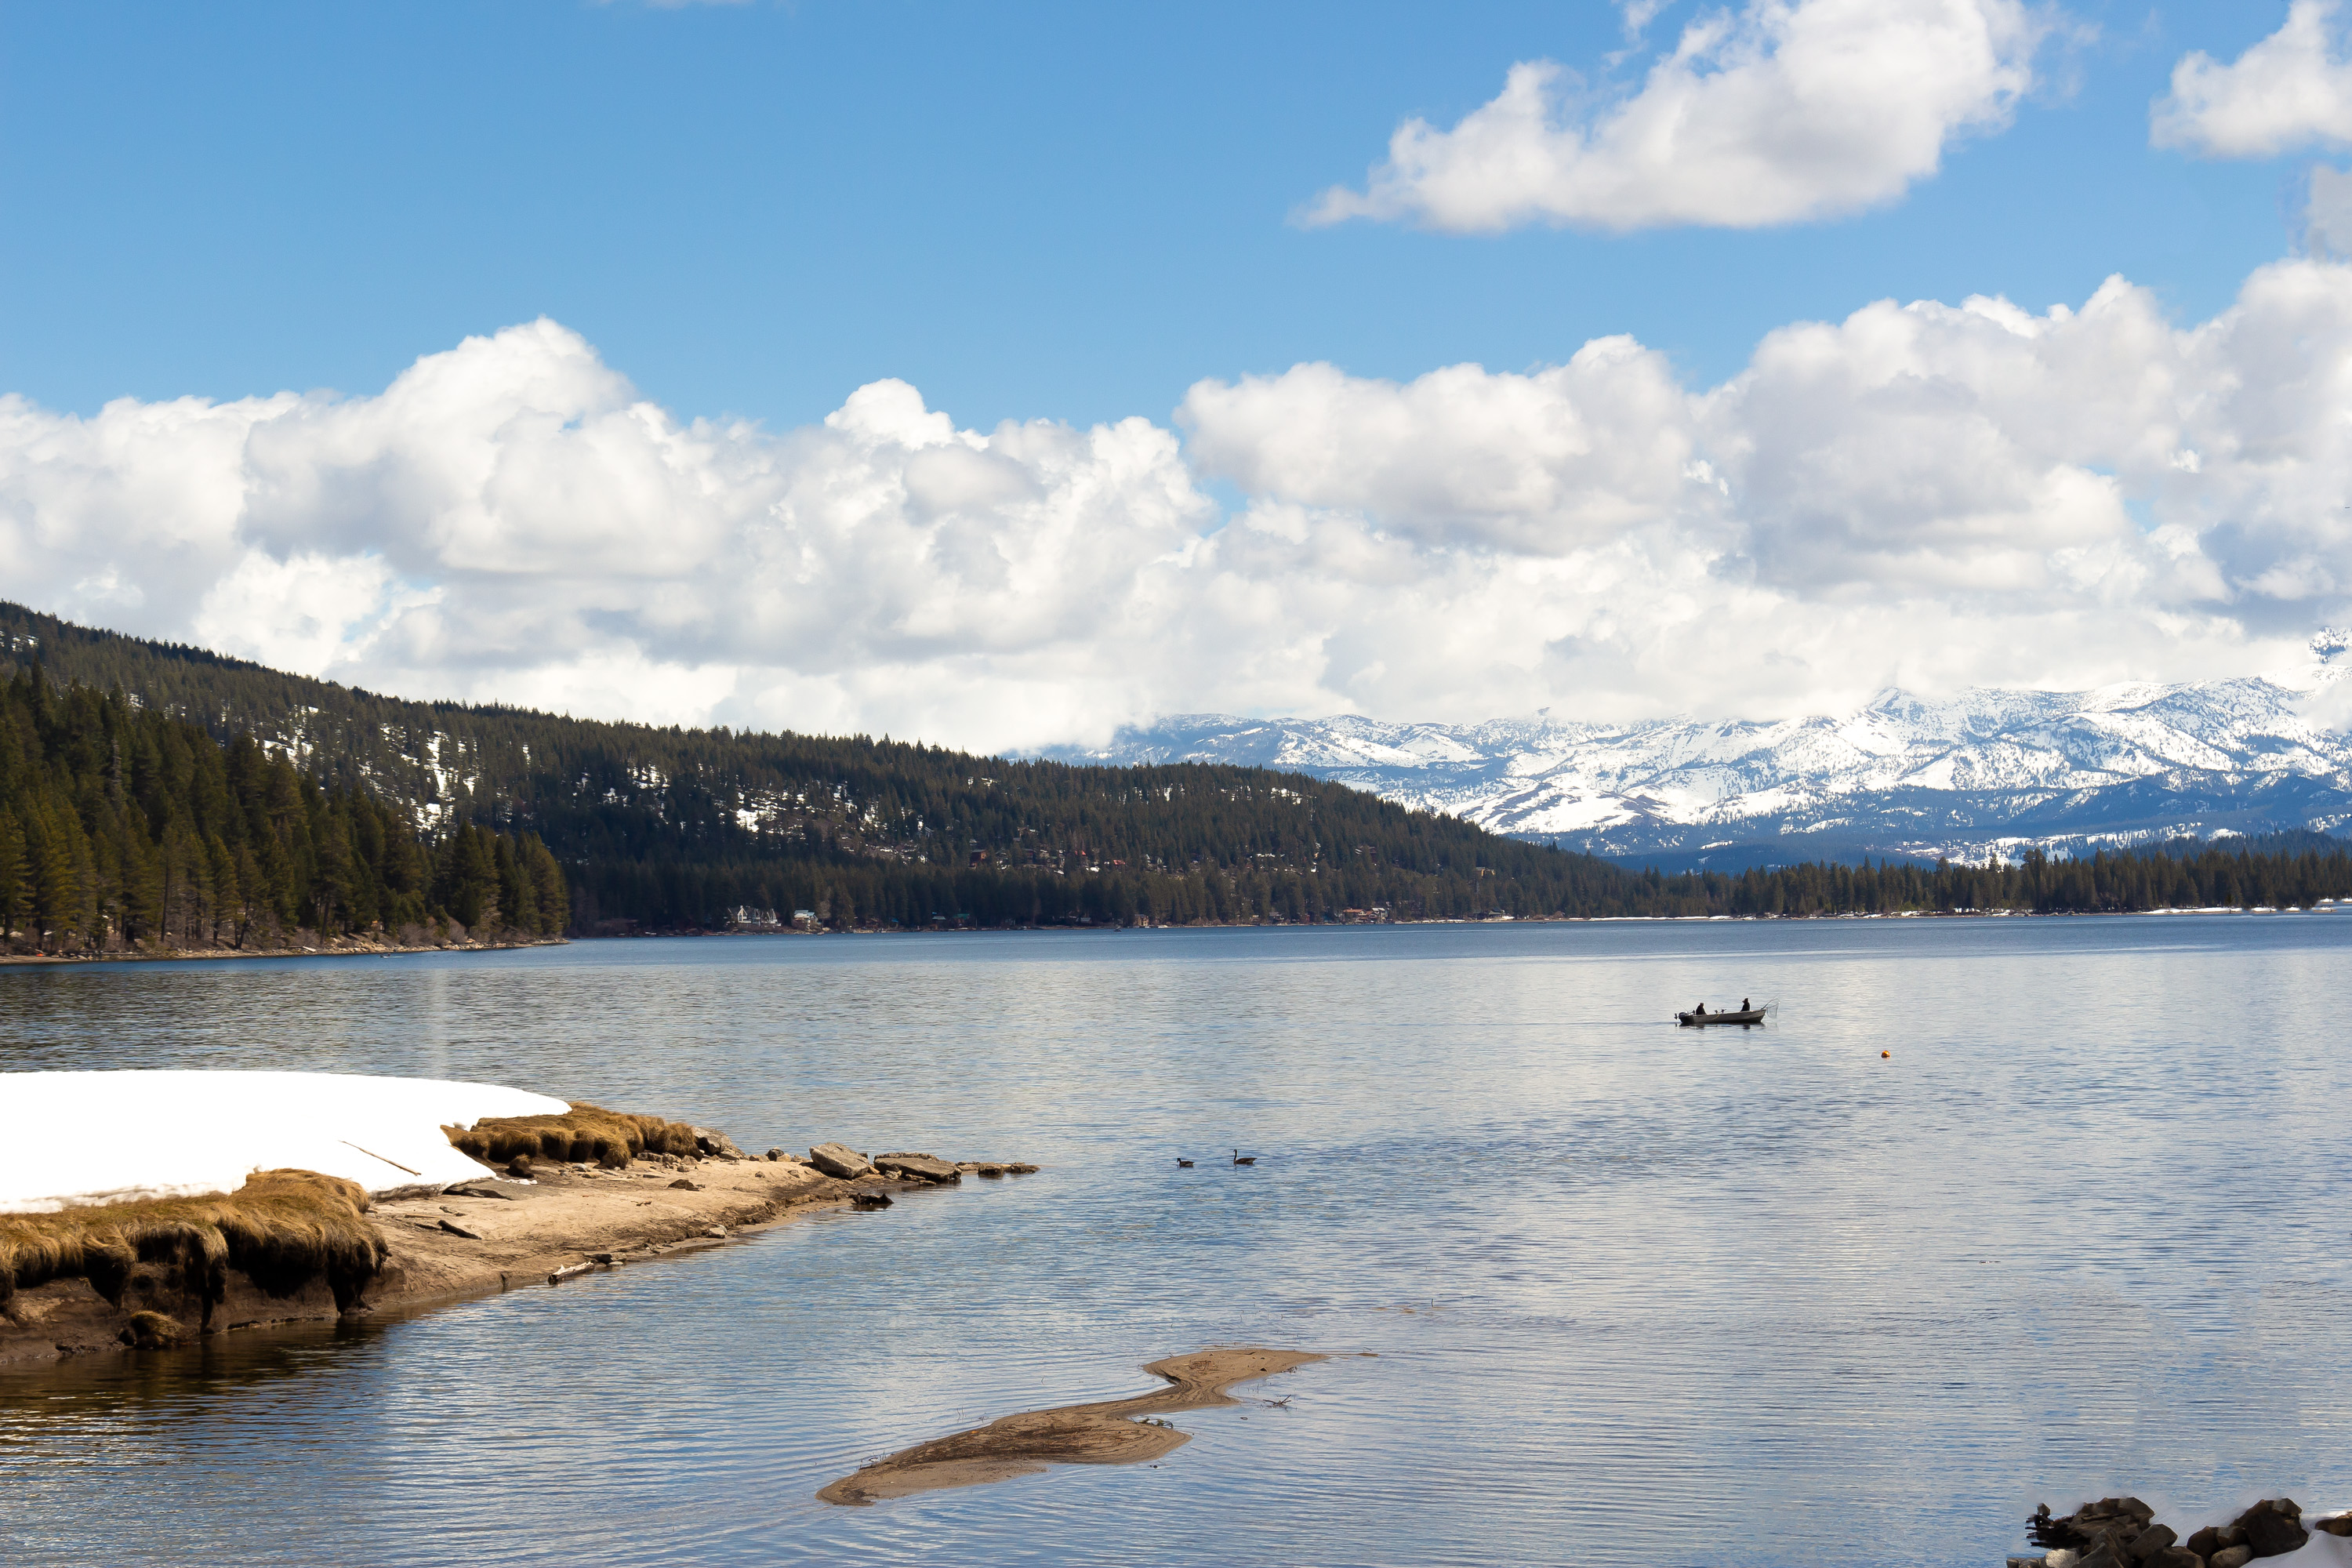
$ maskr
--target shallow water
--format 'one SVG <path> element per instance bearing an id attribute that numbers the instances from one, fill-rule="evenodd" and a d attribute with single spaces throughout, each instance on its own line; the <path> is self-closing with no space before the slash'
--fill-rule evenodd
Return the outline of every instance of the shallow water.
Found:
<path id="1" fill-rule="evenodd" d="M 2263 1493 L 2352 1506 L 2352 1313 L 2344 1023 L 2352 918 L 2288 916 L 1389 928 L 608 942 L 516 953 L 0 972 L 0 1068 L 269 1066 L 483 1079 L 719 1124 L 749 1146 L 818 1142 L 1041 1161 L 1044 1173 L 813 1218 L 723 1249 L 399 1319 L 267 1333 L 0 1378 L 0 1558 L 46 1563 L 916 1562 L 1999 1563 L 2032 1505 L 2132 1489 L 2185 1529 Z M 852 1510 L 812 1494 L 866 1458 L 1013 1409 L 1142 1391 L 1144 1361 L 1225 1341 L 1315 1349 L 1335 1359 L 1238 1392 L 1262 1402 L 1175 1417 L 1194 1439 L 1156 1468 L 1082 1468 Z M 1679 1005 L 1781 999 L 1771 1027 L 1696 1035 L 1660 1022 Z"/>

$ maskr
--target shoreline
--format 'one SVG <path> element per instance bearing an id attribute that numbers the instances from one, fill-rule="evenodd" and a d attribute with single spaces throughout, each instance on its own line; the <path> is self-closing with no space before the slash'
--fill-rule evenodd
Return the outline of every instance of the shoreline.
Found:
<path id="1" fill-rule="evenodd" d="M 245 1329 L 411 1310 L 530 1286 L 549 1287 L 589 1273 L 707 1247 L 778 1226 L 818 1209 L 866 1205 L 935 1184 L 872 1176 L 844 1182 L 791 1159 L 640 1155 L 623 1168 L 605 1170 L 584 1164 L 541 1164 L 530 1183 L 499 1179 L 490 1170 L 452 1189 L 376 1200 L 366 1215 L 387 1254 L 381 1268 L 347 1306 L 322 1276 L 276 1296 L 233 1269 L 224 1296 L 209 1305 L 191 1296 L 175 1272 L 138 1265 L 113 1302 L 78 1275 L 17 1291 L 0 1318 L 0 1375 L 86 1355 L 167 1347 Z"/>
<path id="2" fill-rule="evenodd" d="M 2352 900 L 2329 899 L 2308 908 L 2291 906 L 2158 907 L 2145 910 L 1987 910 L 1857 911 L 1801 915 L 1643 915 L 1472 917 L 1417 921 L 1199 922 L 1185 925 L 965 927 L 961 928 L 854 928 L 835 931 L 680 930 L 596 936 L 532 938 L 500 942 L 453 942 L 411 944 L 366 942 L 349 939 L 332 945 L 58 953 L 0 953 L 0 968 L 60 966 L 104 963 L 173 963 L 487 952 L 565 946 L 586 942 L 722 939 L 802 939 L 833 937 L 928 937 L 993 934 L 1118 934 L 1132 931 L 1239 931 L 1626 923 L 1747 923 L 1911 920 L 2054 920 L 2223 915 L 2242 917 L 2352 913 Z"/>
<path id="3" fill-rule="evenodd" d="M 540 937 L 496 942 L 459 942 L 412 944 L 370 942 L 350 938 L 328 946 L 296 945 L 278 948 L 219 948 L 29 954 L 0 953 L 0 966 L 37 966 L 119 963 L 164 963 L 318 957 L 370 956 L 446 952 L 506 951 L 572 944 L 568 937 Z"/>

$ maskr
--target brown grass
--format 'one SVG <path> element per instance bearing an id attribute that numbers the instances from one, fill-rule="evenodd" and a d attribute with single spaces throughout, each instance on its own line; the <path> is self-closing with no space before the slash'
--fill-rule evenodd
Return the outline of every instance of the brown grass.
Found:
<path id="1" fill-rule="evenodd" d="M 512 1118 L 484 1118 L 472 1130 L 444 1128 L 452 1144 L 473 1158 L 492 1165 L 505 1165 L 518 1156 L 562 1162 L 594 1162 L 610 1169 L 625 1165 L 633 1155 L 647 1152 L 692 1156 L 698 1150 L 689 1126 L 656 1117 L 613 1111 L 586 1103 L 573 1103 L 566 1113 Z"/>
<path id="2" fill-rule="evenodd" d="M 308 1171 L 256 1172 L 236 1194 L 65 1209 L 55 1214 L 0 1215 L 0 1311 L 8 1310 L 16 1291 L 60 1279 L 84 1277 L 107 1301 L 119 1307 L 134 1268 L 153 1265 L 202 1302 L 205 1317 L 225 1297 L 227 1271 L 235 1268 L 273 1298 L 289 1296 L 323 1275 L 341 1309 L 351 1307 L 383 1265 L 385 1247 L 366 1217 L 367 1194 L 356 1183 Z"/>

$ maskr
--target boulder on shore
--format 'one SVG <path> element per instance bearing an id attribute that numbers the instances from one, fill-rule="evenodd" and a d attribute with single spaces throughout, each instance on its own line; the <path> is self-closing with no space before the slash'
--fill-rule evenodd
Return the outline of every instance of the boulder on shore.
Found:
<path id="1" fill-rule="evenodd" d="M 837 1142 L 826 1142 L 811 1147 L 808 1162 L 825 1174 L 844 1180 L 853 1180 L 874 1174 L 874 1166 L 865 1156 Z"/>
<path id="2" fill-rule="evenodd" d="M 2070 1515 L 2053 1517 L 2044 1504 L 2027 1523 L 2034 1543 L 2051 1550 L 2039 1562 L 2048 1568 L 2242 1568 L 2254 1559 L 2285 1555 L 2300 1549 L 2309 1539 L 2298 1505 L 2287 1498 L 2263 1500 L 2244 1511 L 2231 1525 L 2200 1527 L 2183 1542 L 2172 1527 L 2156 1521 L 2152 1510 L 2138 1499 L 2107 1498 L 2083 1505 Z"/>
<path id="3" fill-rule="evenodd" d="M 699 1126 L 691 1126 L 688 1130 L 696 1142 L 698 1152 L 706 1157 L 741 1160 L 748 1157 L 725 1133 Z"/>
<path id="4" fill-rule="evenodd" d="M 957 1166 L 929 1154 L 916 1152 L 895 1152 L 877 1155 L 873 1163 L 876 1169 L 885 1174 L 938 1184 L 960 1184 L 961 1175 Z"/>
<path id="5" fill-rule="evenodd" d="M 2244 1511 L 2232 1522 L 2232 1528 L 2242 1532 L 2243 1543 L 2252 1549 L 2253 1557 L 2281 1556 L 2300 1549 L 2309 1541 L 2309 1531 L 2300 1523 L 2301 1507 L 2290 1499 L 2264 1499 Z"/>

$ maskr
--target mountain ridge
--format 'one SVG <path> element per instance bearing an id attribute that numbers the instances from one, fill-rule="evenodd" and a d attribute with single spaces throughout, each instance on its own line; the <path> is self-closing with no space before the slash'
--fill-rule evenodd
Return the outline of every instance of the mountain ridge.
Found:
<path id="1" fill-rule="evenodd" d="M 1317 721 L 1184 714 L 1123 730 L 1105 747 L 1045 749 L 1040 755 L 1075 763 L 1240 762 L 1307 773 L 1422 809 L 1451 813 L 1497 833 L 1646 865 L 1736 865 L 1872 855 L 1927 859 L 2124 847 L 2179 837 L 2336 830 L 2352 822 L 2352 739 L 2310 716 L 2347 672 L 2346 637 L 2333 631 L 2314 638 L 2312 665 L 2279 675 L 2181 683 L 2127 682 L 2075 692 L 1976 688 L 1937 700 L 1891 689 L 1851 713 L 1769 721 L 1657 720 L 1615 724 L 1555 719 L 1552 711 L 1463 725 L 1392 722 L 1348 714 Z"/>

